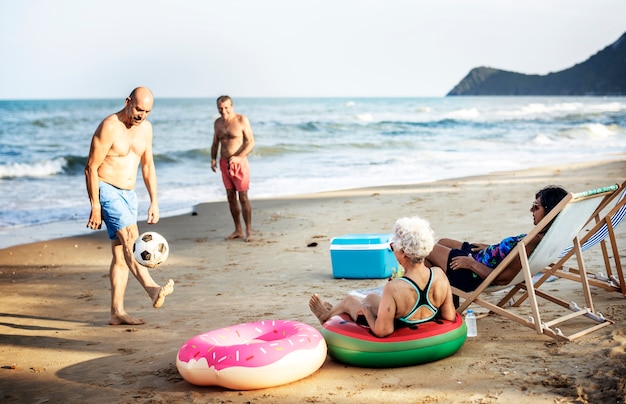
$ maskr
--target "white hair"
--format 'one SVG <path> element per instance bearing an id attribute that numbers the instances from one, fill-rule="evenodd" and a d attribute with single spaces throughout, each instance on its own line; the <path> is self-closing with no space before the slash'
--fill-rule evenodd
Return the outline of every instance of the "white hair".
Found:
<path id="1" fill-rule="evenodd" d="M 394 250 L 397 247 L 413 262 L 417 263 L 422 262 L 425 258 L 432 251 L 435 242 L 434 233 L 428 221 L 419 217 L 415 216 L 410 218 L 406 217 L 398 219 L 395 224 L 395 229 L 392 241 L 394 245 Z"/>

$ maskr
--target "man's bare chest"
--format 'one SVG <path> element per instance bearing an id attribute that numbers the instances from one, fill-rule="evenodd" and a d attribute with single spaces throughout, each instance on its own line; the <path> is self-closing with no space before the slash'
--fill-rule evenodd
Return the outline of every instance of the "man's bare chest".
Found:
<path id="1" fill-rule="evenodd" d="M 120 136 L 116 138 L 112 145 L 110 150 L 109 155 L 112 156 L 122 157 L 131 155 L 142 156 L 146 149 L 146 143 L 145 138 L 139 135 L 131 136 Z"/>

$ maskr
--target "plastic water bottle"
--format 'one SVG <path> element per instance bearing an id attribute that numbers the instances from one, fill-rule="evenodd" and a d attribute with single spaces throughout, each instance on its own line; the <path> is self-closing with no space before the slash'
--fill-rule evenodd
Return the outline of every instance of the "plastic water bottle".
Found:
<path id="1" fill-rule="evenodd" d="M 465 320 L 467 328 L 467 337 L 476 337 L 477 335 L 477 328 L 476 317 L 472 309 L 468 309 L 465 318 Z"/>

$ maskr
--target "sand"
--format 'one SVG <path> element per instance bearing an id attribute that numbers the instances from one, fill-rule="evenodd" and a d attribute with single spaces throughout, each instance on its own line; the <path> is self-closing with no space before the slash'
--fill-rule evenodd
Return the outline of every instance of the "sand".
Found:
<path id="1" fill-rule="evenodd" d="M 179 347 L 192 336 L 224 326 L 265 319 L 290 319 L 320 327 L 307 305 L 309 296 L 314 292 L 333 302 L 352 290 L 380 286 L 385 280 L 375 279 L 348 280 L 333 278 L 329 250 L 331 238 L 345 234 L 391 232 L 394 221 L 401 216 L 419 215 L 430 220 L 437 236 L 491 242 L 532 229 L 530 207 L 536 191 L 546 184 L 558 184 L 576 192 L 626 180 L 626 161 L 550 167 L 414 185 L 382 187 L 267 200 L 252 200 L 255 230 L 255 241 L 223 240 L 233 229 L 226 202 L 197 205 L 194 214 L 165 218 L 152 227 L 140 222 L 140 231 L 155 230 L 166 236 L 172 250 L 168 261 L 152 273 L 162 285 L 171 277 L 176 281 L 175 290 L 161 309 L 152 309 L 150 300 L 132 278 L 125 297 L 128 312 L 147 321 L 141 326 L 108 326 L 110 244 L 104 231 L 0 249 L 0 402 L 36 403 L 59 402 L 121 403 L 142 402 L 237 403 L 271 403 L 302 402 L 319 403 L 404 402 L 453 403 L 622 403 L 626 394 L 626 357 L 625 298 L 619 293 L 592 288 L 597 309 L 616 323 L 572 342 L 558 342 L 499 316 L 490 315 L 478 320 L 479 337 L 468 340 L 455 355 L 432 363 L 403 368 L 373 369 L 348 366 L 328 358 L 318 372 L 290 384 L 261 390 L 233 391 L 218 387 L 195 387 L 181 378 L 174 363 Z M 547 290 L 581 302 L 580 284 L 562 279 L 550 283 Z M 584 254 L 590 271 L 604 270 L 599 247 Z M 619 227 L 617 236 L 623 262 L 626 226 Z"/>

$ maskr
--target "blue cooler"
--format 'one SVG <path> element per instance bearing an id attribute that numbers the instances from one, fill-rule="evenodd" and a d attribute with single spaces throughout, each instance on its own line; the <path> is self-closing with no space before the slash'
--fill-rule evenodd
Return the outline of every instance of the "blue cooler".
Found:
<path id="1" fill-rule="evenodd" d="M 356 278 L 360 279 L 379 278 L 387 278 L 391 276 L 399 266 L 394 254 L 391 250 L 389 244 L 392 234 L 350 234 L 333 238 L 330 245 L 330 251 L 333 274 L 334 278 Z"/>

